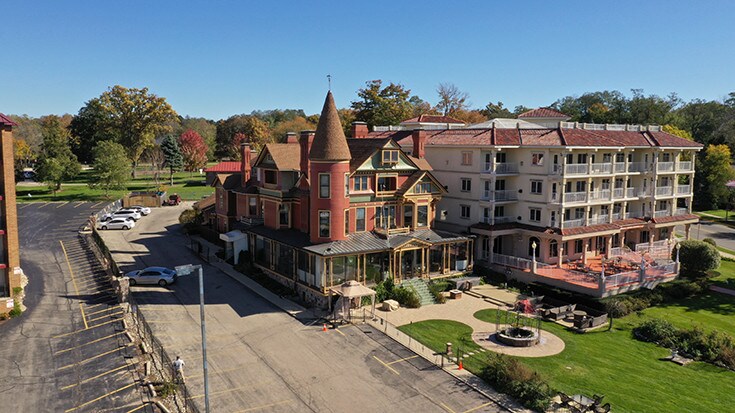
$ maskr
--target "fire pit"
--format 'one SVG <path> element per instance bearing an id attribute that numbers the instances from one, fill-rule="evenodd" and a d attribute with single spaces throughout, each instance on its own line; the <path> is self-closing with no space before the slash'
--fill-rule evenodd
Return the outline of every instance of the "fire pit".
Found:
<path id="1" fill-rule="evenodd" d="M 515 347 L 530 347 L 539 344 L 539 334 L 531 329 L 524 327 L 513 326 L 500 330 L 495 334 L 498 341 L 503 344 Z"/>

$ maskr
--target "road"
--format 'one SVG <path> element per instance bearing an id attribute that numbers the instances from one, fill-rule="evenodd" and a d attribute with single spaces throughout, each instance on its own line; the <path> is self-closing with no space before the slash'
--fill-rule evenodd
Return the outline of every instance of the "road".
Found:
<path id="1" fill-rule="evenodd" d="M 96 412 L 101 410 L 123 413 L 138 407 L 140 412 L 152 411 L 138 383 L 139 376 L 128 360 L 136 355 L 136 350 L 128 346 L 120 331 L 119 308 L 109 294 L 109 282 L 104 271 L 78 235 L 79 229 L 91 212 L 99 209 L 102 203 L 84 202 L 46 203 L 19 204 L 18 215 L 20 231 L 21 265 L 30 282 L 25 288 L 27 309 L 22 316 L 0 324 L 0 360 L 4 372 L 0 379 L 0 404 L 3 412 Z"/>
<path id="2" fill-rule="evenodd" d="M 497 412 L 499 407 L 432 364 L 422 359 L 368 326 L 349 326 L 324 332 L 321 325 L 304 325 L 214 267 L 203 262 L 206 281 L 205 287 L 209 380 L 212 412 L 386 412 Z M 132 293 L 155 334 L 172 356 L 179 355 L 186 363 L 186 380 L 194 401 L 203 407 L 203 383 L 197 277 L 183 277 L 167 289 L 156 286 L 136 286 Z M 182 208 L 156 208 L 149 217 L 144 217 L 132 231 L 104 231 L 103 236 L 123 271 L 153 265 L 175 266 L 190 263 L 202 263 L 187 249 L 187 238 L 180 232 L 177 217 Z"/>
<path id="3" fill-rule="evenodd" d="M 735 229 L 725 225 L 716 223 L 712 221 L 707 221 L 706 218 L 702 218 L 699 224 L 691 226 L 690 235 L 691 239 L 701 239 L 709 237 L 715 240 L 718 246 L 734 251 L 735 251 Z M 677 234 L 684 234 L 684 227 L 677 227 Z"/>

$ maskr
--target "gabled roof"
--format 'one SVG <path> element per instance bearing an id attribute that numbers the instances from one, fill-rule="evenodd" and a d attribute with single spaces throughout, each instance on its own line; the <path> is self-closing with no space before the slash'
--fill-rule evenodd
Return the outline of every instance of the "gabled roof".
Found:
<path id="1" fill-rule="evenodd" d="M 261 163 L 266 155 L 266 154 L 270 154 L 275 164 L 276 168 L 280 171 L 300 171 L 300 145 L 292 143 L 267 143 L 254 165 Z"/>
<path id="2" fill-rule="evenodd" d="M 309 160 L 324 161 L 349 161 L 351 156 L 331 91 L 329 91 L 326 97 L 322 112 L 318 122 L 314 138 L 309 156 Z"/>
<path id="3" fill-rule="evenodd" d="M 241 176 L 239 173 L 235 174 L 226 174 L 217 174 L 215 179 L 212 184 L 212 186 L 221 186 L 227 190 L 237 190 L 241 188 Z"/>
<path id="4" fill-rule="evenodd" d="M 440 123 L 447 124 L 445 123 L 456 124 L 464 124 L 465 122 L 459 120 L 451 117 L 442 115 L 426 114 L 422 114 L 422 115 L 402 121 L 401 124 L 410 123 Z"/>
<path id="5" fill-rule="evenodd" d="M 216 199 L 216 195 L 214 193 L 209 196 L 193 204 L 193 208 L 197 210 L 201 211 L 205 209 L 210 208 L 215 206 Z"/>
<path id="6" fill-rule="evenodd" d="M 429 178 L 432 182 L 439 190 L 442 194 L 446 194 L 448 190 L 445 190 L 443 185 L 436 179 L 430 171 L 423 170 L 421 171 L 417 171 L 412 174 L 397 191 L 396 190 L 397 195 L 402 195 L 410 191 L 414 186 L 416 184 L 422 180 L 425 176 Z"/>
<path id="7" fill-rule="evenodd" d="M 350 164 L 350 170 L 353 172 L 362 165 L 376 153 L 380 149 L 386 146 L 392 139 L 388 137 L 386 138 L 358 138 L 348 139 L 347 142 L 351 155 Z"/>
<path id="8" fill-rule="evenodd" d="M 570 116 L 554 109 L 546 107 L 530 110 L 519 115 L 518 114 L 518 118 L 563 118 L 564 120 L 572 118 Z"/>
<path id="9" fill-rule="evenodd" d="M 0 125 L 15 126 L 17 126 L 17 123 L 13 122 L 10 118 L 1 113 L 0 114 Z"/>
<path id="10" fill-rule="evenodd" d="M 212 166 L 207 168 L 203 171 L 206 172 L 229 173 L 236 173 L 241 171 L 241 161 L 224 161 Z"/>

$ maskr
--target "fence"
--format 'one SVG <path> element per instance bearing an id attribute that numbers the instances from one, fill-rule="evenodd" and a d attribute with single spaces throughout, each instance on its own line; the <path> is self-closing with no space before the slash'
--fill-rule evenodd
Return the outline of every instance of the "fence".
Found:
<path id="1" fill-rule="evenodd" d="M 634 284 L 639 282 L 640 272 L 638 271 L 630 271 L 628 272 L 620 273 L 608 276 L 605 277 L 605 289 L 615 288 L 620 286 Z"/>
<path id="2" fill-rule="evenodd" d="M 528 270 L 532 269 L 532 261 L 530 260 L 517 257 L 500 254 L 493 254 L 493 263 L 501 265 Z"/>

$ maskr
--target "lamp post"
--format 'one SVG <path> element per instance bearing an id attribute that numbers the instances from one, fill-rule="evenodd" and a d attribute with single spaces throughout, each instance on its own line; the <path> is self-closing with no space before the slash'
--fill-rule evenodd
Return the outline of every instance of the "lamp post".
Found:
<path id="1" fill-rule="evenodd" d="M 208 377 L 208 368 L 206 346 L 205 310 L 204 305 L 204 294 L 203 273 L 203 269 L 202 265 L 194 265 L 190 264 L 186 265 L 175 267 L 178 275 L 190 275 L 194 270 L 198 270 L 200 307 L 201 335 L 203 363 L 204 390 L 205 402 L 205 409 L 206 413 L 210 413 L 210 411 Z"/>
<path id="2" fill-rule="evenodd" d="M 676 268 L 677 276 L 679 275 L 680 269 L 680 251 L 681 245 L 678 241 L 675 245 L 676 251 Z"/>
<path id="3" fill-rule="evenodd" d="M 532 245 L 532 271 L 535 275 L 537 271 L 536 253 L 535 255 L 535 253 L 537 246 L 536 242 L 534 241 L 533 240 L 531 247 Z"/>

